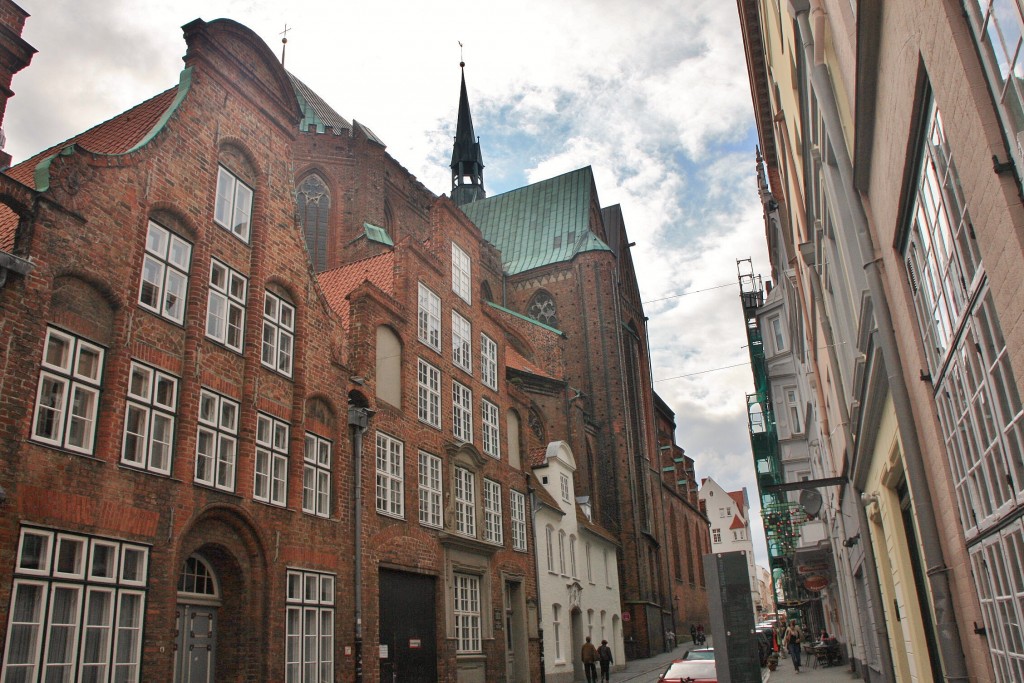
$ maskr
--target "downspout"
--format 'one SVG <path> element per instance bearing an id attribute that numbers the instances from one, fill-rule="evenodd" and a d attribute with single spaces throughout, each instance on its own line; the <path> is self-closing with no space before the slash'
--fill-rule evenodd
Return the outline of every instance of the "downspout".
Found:
<path id="1" fill-rule="evenodd" d="M 863 507 L 860 503 L 860 495 L 864 491 L 859 489 L 852 480 L 849 484 L 855 496 L 854 505 L 858 511 L 858 523 L 865 536 L 864 550 L 865 558 L 866 581 L 871 597 L 871 616 L 874 624 L 884 679 L 891 683 L 894 679 L 894 672 L 880 586 L 868 521 Z M 808 268 L 814 299 L 818 307 L 831 372 L 838 394 L 842 399 L 837 402 L 845 443 L 852 448 L 855 443 L 851 428 L 849 410 L 845 399 L 847 395 L 843 382 L 843 377 L 834 351 L 835 341 L 830 318 L 824 304 L 823 292 L 815 258 L 814 243 L 803 243 L 798 248 L 803 259 Z M 869 643 L 865 642 L 865 653 Z"/>
<path id="2" fill-rule="evenodd" d="M 350 405 L 348 423 L 352 433 L 352 448 L 354 464 L 354 481 L 355 485 L 354 502 L 354 598 L 355 602 L 354 617 L 354 662 L 356 683 L 361 683 L 363 679 L 363 663 L 362 654 L 363 634 L 361 614 L 362 600 L 362 492 L 362 437 L 368 426 L 370 412 L 367 408 Z"/>
<path id="3" fill-rule="evenodd" d="M 538 599 L 537 610 L 537 628 L 539 644 L 540 683 L 546 683 L 545 660 L 545 649 L 543 629 L 543 617 L 541 613 L 543 606 L 540 600 L 541 587 L 540 580 L 540 552 L 537 546 L 538 536 L 536 517 L 539 506 L 532 480 L 532 474 L 526 473 L 526 486 L 530 502 L 532 530 L 533 528 L 535 562 L 534 566 L 535 576 L 535 582 Z"/>
<path id="4" fill-rule="evenodd" d="M 948 681 L 968 681 L 965 659 L 954 612 L 948 577 L 949 570 L 945 562 L 920 445 L 916 431 L 909 393 L 901 371 L 902 366 L 879 265 L 881 259 L 874 257 L 875 251 L 864 207 L 853 183 L 853 169 L 840 120 L 838 108 L 827 67 L 816 63 L 810 72 L 813 90 L 830 140 L 840 142 L 832 146 L 845 194 L 853 217 L 852 221 L 862 253 L 869 259 L 864 265 L 875 312 L 879 345 L 886 368 L 888 384 L 893 400 L 909 486 L 916 500 L 915 511 L 933 604 L 933 609 L 944 679 Z M 795 14 L 806 60 L 814 59 L 814 44 L 806 5 L 798 0 L 790 0 L 790 11 Z"/>

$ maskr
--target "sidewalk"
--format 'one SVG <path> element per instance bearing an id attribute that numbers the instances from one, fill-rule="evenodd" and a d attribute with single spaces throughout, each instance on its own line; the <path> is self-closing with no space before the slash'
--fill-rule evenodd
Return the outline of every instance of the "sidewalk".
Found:
<path id="1" fill-rule="evenodd" d="M 778 669 L 772 673 L 763 668 L 764 683 L 843 683 L 856 679 L 847 665 L 813 668 L 813 663 L 805 663 L 798 675 L 794 670 L 791 658 L 780 659 Z M 649 658 L 629 661 L 624 668 L 611 674 L 611 683 L 625 683 L 637 680 L 653 680 L 650 675 L 662 673 L 672 661 L 681 657 L 687 650 L 696 648 L 690 641 L 681 644 L 671 652 L 659 654 Z M 708 637 L 706 646 L 713 647 L 712 639 Z"/>

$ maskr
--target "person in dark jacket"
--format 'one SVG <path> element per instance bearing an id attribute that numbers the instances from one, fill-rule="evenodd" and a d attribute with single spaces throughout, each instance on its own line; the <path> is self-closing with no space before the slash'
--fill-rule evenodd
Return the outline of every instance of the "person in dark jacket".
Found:
<path id="1" fill-rule="evenodd" d="M 610 679 L 610 666 L 613 661 L 612 651 L 606 640 L 602 640 L 600 645 L 597 649 L 598 656 L 600 664 L 601 681 L 608 682 Z"/>
<path id="2" fill-rule="evenodd" d="M 598 655 L 597 650 L 591 642 L 591 637 L 587 635 L 586 641 L 582 647 L 581 652 L 581 657 L 584 667 L 587 683 L 598 683 L 597 674 L 595 663 L 598 659 Z"/>
<path id="3" fill-rule="evenodd" d="M 697 637 L 697 630 L 695 625 L 691 624 L 690 632 L 692 641 L 694 643 L 696 643 Z"/>

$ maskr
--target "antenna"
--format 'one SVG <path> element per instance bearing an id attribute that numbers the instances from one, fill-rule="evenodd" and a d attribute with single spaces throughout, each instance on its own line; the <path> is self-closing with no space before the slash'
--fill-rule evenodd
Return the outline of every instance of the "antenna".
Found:
<path id="1" fill-rule="evenodd" d="M 287 33 L 291 30 L 285 22 L 284 29 L 280 34 L 282 37 L 281 43 L 282 41 L 281 63 L 283 68 L 285 61 L 287 41 Z"/>

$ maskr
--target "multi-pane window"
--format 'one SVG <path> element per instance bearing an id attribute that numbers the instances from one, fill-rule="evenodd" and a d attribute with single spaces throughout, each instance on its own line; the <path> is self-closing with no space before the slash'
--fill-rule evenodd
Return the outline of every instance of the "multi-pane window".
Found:
<path id="1" fill-rule="evenodd" d="M 560 628 L 561 624 L 560 619 L 560 605 L 554 604 L 552 607 L 552 625 L 554 648 L 554 652 L 556 661 L 561 661 L 563 658 L 561 647 L 561 637 Z"/>
<path id="2" fill-rule="evenodd" d="M 455 293 L 467 303 L 471 303 L 471 264 L 470 257 L 458 245 L 452 242 L 452 288 Z"/>
<path id="3" fill-rule="evenodd" d="M 267 291 L 265 296 L 261 361 L 263 365 L 289 377 L 292 373 L 295 315 L 294 306 L 271 292 Z"/>
<path id="4" fill-rule="evenodd" d="M 569 541 L 570 574 L 573 578 L 577 578 L 576 559 L 576 537 L 571 534 Z"/>
<path id="5" fill-rule="evenodd" d="M 592 558 L 591 553 L 592 547 L 590 542 L 586 542 L 584 547 L 585 553 L 585 559 L 587 574 L 587 579 L 589 583 L 593 584 Z"/>
<path id="6" fill-rule="evenodd" d="M 502 506 L 501 497 L 501 487 L 499 483 L 485 478 L 483 484 L 484 536 L 484 540 L 497 544 L 503 544 Z"/>
<path id="7" fill-rule="evenodd" d="M 510 510 L 511 524 L 512 546 L 514 550 L 523 551 L 527 550 L 526 504 L 525 495 L 515 490 L 510 490 Z"/>
<path id="8" fill-rule="evenodd" d="M 232 173 L 222 166 L 218 166 L 218 173 L 214 219 L 216 223 L 228 230 L 245 242 L 249 241 L 253 191 Z"/>
<path id="9" fill-rule="evenodd" d="M 419 456 L 419 520 L 422 525 L 439 528 L 443 526 L 442 506 L 443 502 L 441 459 L 436 456 L 420 451 Z"/>
<path id="10" fill-rule="evenodd" d="M 559 530 L 558 535 L 558 549 L 559 569 L 559 573 L 566 576 L 565 549 L 565 538 L 566 536 L 564 530 Z"/>
<path id="11" fill-rule="evenodd" d="M 567 503 L 571 502 L 570 491 L 570 482 L 569 477 L 565 474 L 560 474 L 560 492 L 562 501 Z"/>
<path id="12" fill-rule="evenodd" d="M 786 404 L 788 412 L 791 431 L 795 435 L 803 432 L 802 422 L 799 397 L 796 389 L 787 388 L 785 391 Z"/>
<path id="13" fill-rule="evenodd" d="M 104 358 L 104 349 L 73 335 L 48 327 L 41 366 L 32 431 L 33 440 L 83 453 L 92 453 L 94 442 Z"/>
<path id="14" fill-rule="evenodd" d="M 475 474 L 469 470 L 461 467 L 454 467 L 455 480 L 454 489 L 456 520 L 456 531 L 462 535 L 476 537 L 476 509 L 475 486 Z"/>
<path id="15" fill-rule="evenodd" d="M 786 350 L 785 337 L 783 330 L 783 322 L 781 316 L 773 316 L 770 320 L 769 324 L 776 352 L 781 352 Z"/>
<path id="16" fill-rule="evenodd" d="M 480 356 L 481 374 L 481 380 L 484 385 L 492 389 L 497 390 L 498 375 L 497 364 L 497 344 L 489 337 L 485 334 L 481 334 L 481 352 Z"/>
<path id="17" fill-rule="evenodd" d="M 722 542 L 721 529 L 719 528 L 712 528 L 712 541 L 717 544 Z"/>
<path id="18" fill-rule="evenodd" d="M 962 4 L 971 24 L 988 80 L 1004 129 L 1012 143 L 1010 147 L 1015 155 L 1018 166 L 1024 161 L 1022 157 L 1024 141 L 1024 83 L 1020 77 L 1024 68 L 1024 52 L 1022 48 L 1022 31 L 1024 20 L 1019 4 L 1008 0 L 979 0 Z"/>
<path id="19" fill-rule="evenodd" d="M 418 298 L 418 339 L 430 347 L 438 351 L 441 351 L 441 303 L 439 297 L 422 283 L 419 283 Z"/>
<path id="20" fill-rule="evenodd" d="M 545 528 L 546 536 L 546 546 L 547 570 L 553 574 L 554 570 L 553 537 L 554 533 L 553 527 L 549 525 Z"/>
<path id="21" fill-rule="evenodd" d="M 376 507 L 377 511 L 390 516 L 404 517 L 404 509 L 403 442 L 377 431 L 376 440 Z"/>
<path id="22" fill-rule="evenodd" d="M 247 281 L 243 275 L 214 259 L 211 263 L 211 268 L 206 327 L 206 336 L 238 352 L 242 351 Z"/>
<path id="23" fill-rule="evenodd" d="M 456 573 L 453 577 L 454 589 L 454 604 L 453 611 L 457 649 L 459 653 L 481 652 L 481 615 L 480 592 L 480 578 L 476 576 Z"/>
<path id="24" fill-rule="evenodd" d="M 239 411 L 239 404 L 235 401 L 203 388 L 200 397 L 195 476 L 196 482 L 233 492 L 237 450 Z"/>
<path id="25" fill-rule="evenodd" d="M 296 202 L 299 221 L 302 226 L 308 253 L 315 271 L 321 272 L 327 269 L 329 219 L 331 207 L 331 196 L 326 184 L 318 175 L 312 174 L 303 179 L 296 191 Z"/>
<path id="26" fill-rule="evenodd" d="M 257 416 L 256 445 L 254 475 L 254 499 L 280 506 L 285 506 L 287 501 L 287 482 L 289 435 L 290 429 L 288 423 L 260 412 Z"/>
<path id="27" fill-rule="evenodd" d="M 468 372 L 472 372 L 471 354 L 471 325 L 469 321 L 457 312 L 452 311 L 452 359 L 454 364 Z"/>
<path id="28" fill-rule="evenodd" d="M 496 458 L 500 458 L 499 410 L 498 406 L 486 399 L 483 399 L 481 405 L 482 433 L 483 452 Z"/>
<path id="29" fill-rule="evenodd" d="M 308 432 L 305 435 L 304 449 L 302 510 L 306 513 L 322 517 L 330 517 L 330 500 L 332 457 L 332 444 L 329 440 Z"/>
<path id="30" fill-rule="evenodd" d="M 312 571 L 289 569 L 287 573 L 285 676 L 286 683 L 329 683 L 334 681 L 334 630 L 336 579 L 335 575 Z"/>
<path id="31" fill-rule="evenodd" d="M 23 527 L 16 557 L 1 678 L 5 683 L 47 681 L 136 682 L 140 680 L 140 662 L 149 548 L 110 539 L 84 536 L 43 529 Z"/>
<path id="32" fill-rule="evenodd" d="M 458 382 L 453 381 L 453 435 L 455 439 L 471 443 L 473 439 L 472 416 L 472 393 L 470 388 Z"/>
<path id="33" fill-rule="evenodd" d="M 440 370 L 422 359 L 418 359 L 417 383 L 418 389 L 418 399 L 417 408 L 419 420 L 439 429 L 441 425 L 440 408 L 441 397 L 440 386 Z"/>
<path id="34" fill-rule="evenodd" d="M 906 267 L 935 389 L 935 397 L 961 518 L 967 539 L 998 525 L 1024 488 L 1024 416 L 997 311 L 994 306 L 957 171 L 944 130 L 941 113 L 931 101 L 920 150 L 906 253 Z M 1024 658 L 1024 643 L 1015 650 Z M 989 623 L 990 631 L 999 627 Z"/>
<path id="35" fill-rule="evenodd" d="M 186 296 L 191 259 L 192 245 L 154 222 L 149 221 L 140 286 L 139 302 L 142 307 L 177 323 L 183 323 Z"/>
<path id="36" fill-rule="evenodd" d="M 170 474 L 178 383 L 175 377 L 133 360 L 129 375 L 121 463 L 163 474 Z"/>

